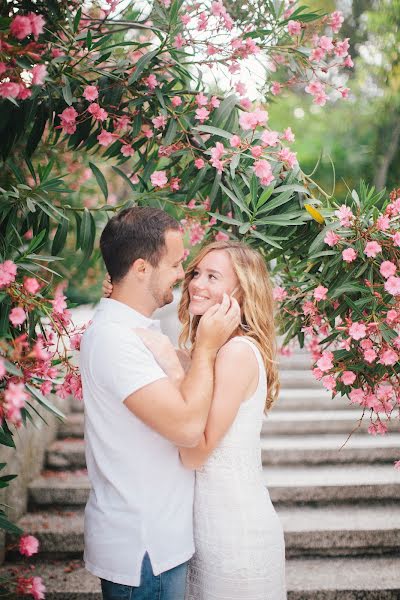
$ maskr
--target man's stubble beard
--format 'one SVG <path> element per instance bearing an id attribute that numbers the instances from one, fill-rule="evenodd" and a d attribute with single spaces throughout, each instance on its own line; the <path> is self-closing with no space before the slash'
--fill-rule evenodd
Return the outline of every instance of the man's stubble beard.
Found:
<path id="1" fill-rule="evenodd" d="M 174 297 L 173 296 L 173 292 L 172 288 L 162 291 L 158 286 L 157 281 L 157 277 L 152 277 L 148 291 L 155 303 L 157 308 L 161 308 L 173 302 Z"/>

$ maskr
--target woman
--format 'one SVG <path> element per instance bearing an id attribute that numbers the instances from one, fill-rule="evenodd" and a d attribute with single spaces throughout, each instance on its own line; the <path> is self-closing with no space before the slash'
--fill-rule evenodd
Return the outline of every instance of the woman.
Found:
<path id="1" fill-rule="evenodd" d="M 183 465 L 196 470 L 194 513 L 194 531 L 196 552 L 189 565 L 186 595 L 186 600 L 285 600 L 284 543 L 282 527 L 273 507 L 262 476 L 260 437 L 264 411 L 270 408 L 278 393 L 278 374 L 275 359 L 276 350 L 272 290 L 264 259 L 259 253 L 239 242 L 227 241 L 207 244 L 189 265 L 184 282 L 178 317 L 184 326 L 179 341 L 185 347 L 189 341 L 192 349 L 196 342 L 196 330 L 201 317 L 210 306 L 221 301 L 223 293 L 235 295 L 241 308 L 242 321 L 239 330 L 219 351 L 215 366 L 215 386 L 212 404 L 206 428 L 201 441 L 195 448 L 180 448 L 180 454 Z M 144 339 L 159 362 L 165 363 L 165 356 L 157 356 L 157 345 Z"/>

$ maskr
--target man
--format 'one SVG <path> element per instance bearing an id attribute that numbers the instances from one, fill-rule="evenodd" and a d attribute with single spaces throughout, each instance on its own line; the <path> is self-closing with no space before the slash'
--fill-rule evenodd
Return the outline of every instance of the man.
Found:
<path id="1" fill-rule="evenodd" d="M 177 358 L 175 382 L 170 380 L 139 337 L 137 329 L 159 329 L 159 323 L 151 319 L 152 312 L 173 300 L 173 286 L 183 278 L 184 247 L 178 223 L 163 211 L 148 207 L 123 210 L 110 220 L 103 231 L 100 242 L 101 251 L 113 284 L 112 297 L 102 299 L 92 323 L 84 335 L 81 346 L 81 365 L 85 410 L 86 461 L 92 488 L 85 512 L 85 567 L 101 579 L 103 600 L 183 600 L 187 562 L 194 552 L 192 522 L 194 475 L 181 464 L 177 446 L 195 446 L 204 430 L 213 393 L 213 370 L 216 353 L 239 324 L 240 314 L 237 302 L 226 297 L 202 317 L 190 368 L 185 376 Z"/>

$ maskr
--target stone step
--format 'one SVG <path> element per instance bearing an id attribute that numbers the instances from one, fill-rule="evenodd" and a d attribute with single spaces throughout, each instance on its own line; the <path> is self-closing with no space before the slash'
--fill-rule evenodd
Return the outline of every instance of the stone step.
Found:
<path id="1" fill-rule="evenodd" d="M 285 533 L 286 553 L 288 557 L 377 555 L 397 552 L 400 545 L 400 507 L 398 503 L 384 503 L 379 505 L 369 506 L 356 506 L 349 504 L 338 506 L 325 506 L 319 507 L 305 506 L 277 507 Z M 52 558 L 63 556 L 79 557 L 83 551 L 83 528 L 84 514 L 82 510 L 74 511 L 52 511 L 27 513 L 18 523 L 25 532 L 38 537 L 40 544 L 40 556 L 46 555 Z M 7 540 L 11 544 L 16 541 L 10 535 Z"/>
<path id="2" fill-rule="evenodd" d="M 287 464 L 300 464 L 345 463 L 394 462 L 399 458 L 400 434 L 392 434 L 376 437 L 365 434 L 353 434 L 342 449 L 348 435 L 332 434 L 322 434 L 320 435 L 291 435 L 263 436 L 261 440 L 262 454 L 262 460 L 264 465 Z M 47 450 L 47 467 L 57 469 L 76 469 L 86 467 L 83 439 L 67 438 L 53 442 Z"/>
<path id="3" fill-rule="evenodd" d="M 285 465 L 264 467 L 264 480 L 270 492 L 271 498 L 275 504 L 361 502 L 367 503 L 394 500 L 400 498 L 400 472 L 395 470 L 391 464 L 367 464 L 359 464 L 333 465 Z M 32 482 L 29 487 L 30 504 L 38 507 L 51 506 L 81 506 L 85 504 L 90 490 L 89 480 L 84 470 L 61 472 L 46 472 Z"/>
<path id="4" fill-rule="evenodd" d="M 263 435 L 295 435 L 329 433 L 349 433 L 357 426 L 362 413 L 360 410 L 347 410 L 298 411 L 294 414 L 286 411 L 282 411 L 277 408 L 269 413 L 265 420 L 262 430 Z M 66 421 L 60 425 L 58 433 L 58 439 L 71 438 L 83 438 L 84 421 L 84 417 L 83 413 L 70 413 L 67 417 Z M 357 431 L 366 432 L 370 421 L 365 417 Z M 398 429 L 397 421 L 388 421 L 389 429 Z"/>
<path id="5" fill-rule="evenodd" d="M 367 557 L 360 558 L 291 559 L 286 562 L 286 576 L 289 600 L 400 600 L 400 557 Z M 80 560 L 73 560 L 66 563 L 61 561 L 39 562 L 32 565 L 29 575 L 42 577 L 46 586 L 46 600 L 101 600 L 100 584 L 98 579 L 87 572 Z M 5 563 L 0 569 L 0 576 L 13 575 L 16 565 L 12 563 Z"/>
<path id="6" fill-rule="evenodd" d="M 326 434 L 330 433 L 347 435 L 357 427 L 357 432 L 367 432 L 370 421 L 367 414 L 361 421 L 362 411 L 358 410 L 346 410 L 298 411 L 294 414 L 290 412 L 276 409 L 267 415 L 263 424 L 262 431 L 262 435 L 293 435 Z M 385 418 L 384 420 L 387 424 L 390 431 L 399 431 L 398 420 L 394 419 L 390 421 Z"/>
<path id="7" fill-rule="evenodd" d="M 263 470 L 264 479 L 274 505 L 283 504 L 336 504 L 349 502 L 370 504 L 393 500 L 397 500 L 400 496 L 400 472 L 395 470 L 391 464 L 367 464 L 325 465 L 291 465 L 269 466 Z"/>
<path id="8" fill-rule="evenodd" d="M 279 368 L 280 372 L 287 370 L 306 370 L 310 371 L 313 366 L 313 360 L 311 354 L 307 352 L 302 352 L 294 352 L 289 356 L 278 356 L 278 360 Z"/>
<path id="9" fill-rule="evenodd" d="M 333 398 L 331 393 L 324 389 L 311 388 L 307 389 L 301 389 L 288 388 L 281 389 L 279 397 L 272 409 L 271 414 L 276 411 L 296 411 L 331 410 L 354 410 L 354 404 L 351 404 L 348 398 L 338 395 Z"/>
<path id="10" fill-rule="evenodd" d="M 310 389 L 308 388 L 316 389 L 325 390 L 321 382 L 315 379 L 310 370 L 302 370 L 284 369 L 280 371 L 280 381 L 282 389 Z"/>
<path id="11" fill-rule="evenodd" d="M 393 463 L 400 457 L 400 434 L 392 434 L 376 437 L 365 434 L 354 434 L 342 448 L 348 436 L 337 434 L 322 434 L 305 436 L 297 435 L 266 436 L 261 439 L 262 455 L 262 461 L 264 465 L 291 464 L 318 464 L 371 463 Z"/>

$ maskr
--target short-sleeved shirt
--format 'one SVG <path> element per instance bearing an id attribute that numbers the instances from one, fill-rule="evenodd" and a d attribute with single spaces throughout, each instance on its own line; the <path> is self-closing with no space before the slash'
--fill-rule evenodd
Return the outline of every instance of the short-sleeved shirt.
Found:
<path id="1" fill-rule="evenodd" d="M 91 323 L 82 339 L 80 358 L 85 414 L 85 452 L 91 491 L 85 510 L 85 549 L 84 556 L 86 568 L 96 576 L 114 582 L 132 586 L 140 585 L 140 571 L 144 554 L 148 552 L 155 576 L 187 561 L 194 552 L 192 511 L 193 505 L 194 474 L 182 465 L 177 447 L 139 419 L 125 406 L 124 400 L 136 390 L 167 376 L 141 340 L 134 332 L 135 328 L 160 328 L 159 323 L 137 312 L 123 303 L 110 299 L 102 299 Z"/>

